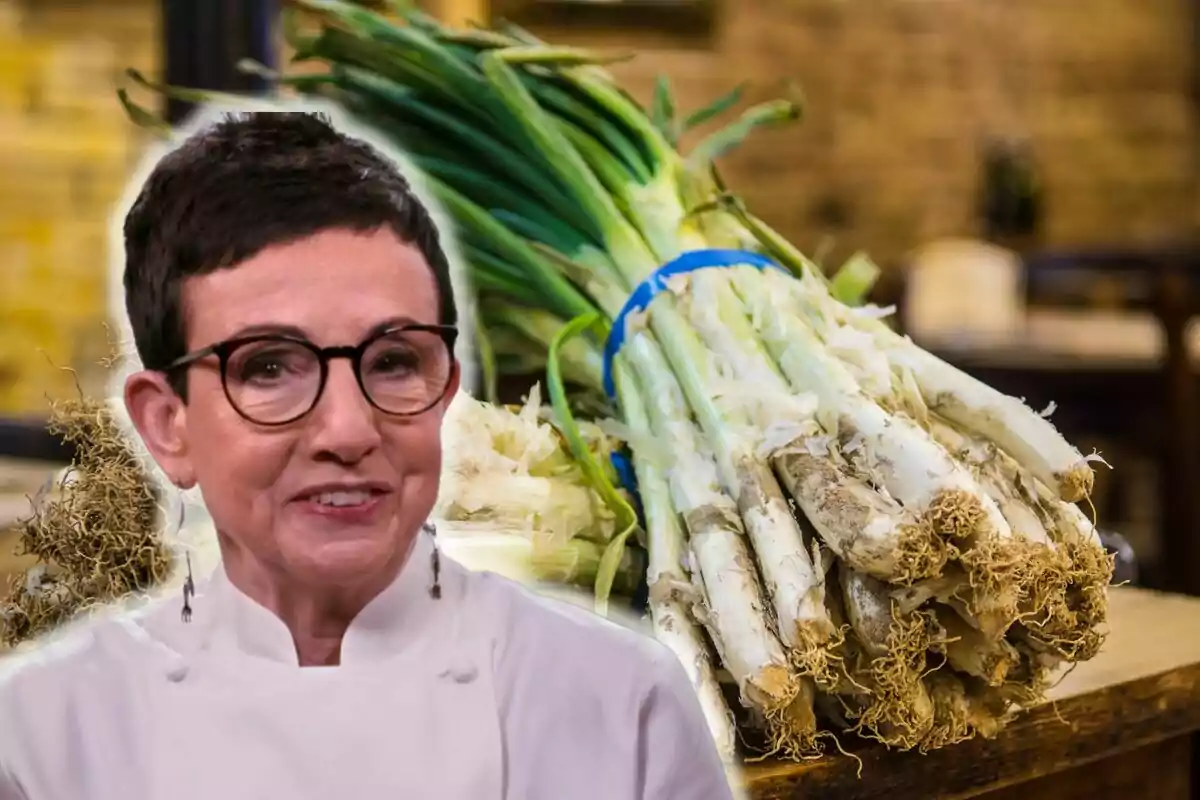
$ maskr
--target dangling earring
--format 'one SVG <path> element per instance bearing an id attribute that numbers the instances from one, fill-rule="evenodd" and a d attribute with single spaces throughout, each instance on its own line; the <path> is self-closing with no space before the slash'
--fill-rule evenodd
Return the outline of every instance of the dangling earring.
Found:
<path id="1" fill-rule="evenodd" d="M 190 553 L 186 553 L 187 577 L 182 587 L 183 599 L 183 605 L 181 611 L 181 619 L 186 624 L 191 622 L 193 611 L 190 600 L 195 596 L 195 586 L 190 558 Z M 176 484 L 179 504 L 179 516 L 176 529 L 176 534 L 182 531 L 186 518 L 186 502 L 184 498 L 182 489 Z"/>
<path id="2" fill-rule="evenodd" d="M 186 624 L 191 622 L 192 616 L 192 608 L 190 602 L 191 598 L 195 596 L 195 587 L 190 560 L 190 553 L 186 555 L 188 575 L 183 587 L 183 606 L 181 612 L 182 621 Z"/>
<path id="3" fill-rule="evenodd" d="M 434 539 L 433 548 L 431 555 L 431 564 L 433 576 L 433 582 L 430 588 L 430 596 L 434 599 L 440 599 L 442 595 L 442 588 L 440 584 L 440 552 L 436 540 L 436 528 L 433 524 L 427 523 L 423 526 L 423 531 L 427 532 Z"/>

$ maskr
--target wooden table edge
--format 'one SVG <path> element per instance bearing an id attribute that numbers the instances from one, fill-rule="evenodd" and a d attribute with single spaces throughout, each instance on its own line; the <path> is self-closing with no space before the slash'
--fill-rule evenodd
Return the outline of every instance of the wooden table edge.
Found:
<path id="1" fill-rule="evenodd" d="M 1168 670 L 1035 707 L 1021 714 L 993 740 L 975 739 L 925 754 L 889 752 L 877 746 L 855 753 L 863 760 L 861 780 L 855 759 L 840 754 L 801 764 L 749 765 L 743 769 L 743 781 L 752 800 L 779 800 L 808 797 L 810 792 L 846 800 L 886 796 L 891 800 L 961 800 L 985 791 L 999 789 L 1105 759 L 1119 753 L 1200 731 L 1200 662 Z M 987 768 L 975 770 L 962 768 L 964 764 Z"/>

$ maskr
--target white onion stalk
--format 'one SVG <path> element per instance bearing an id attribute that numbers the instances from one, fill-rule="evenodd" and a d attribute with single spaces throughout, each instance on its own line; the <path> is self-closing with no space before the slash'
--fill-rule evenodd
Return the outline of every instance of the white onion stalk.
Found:
<path id="1" fill-rule="evenodd" d="M 1003 639 L 992 639 L 972 626 L 953 611 L 944 607 L 936 608 L 937 620 L 945 631 L 946 639 L 943 645 L 948 662 L 954 669 L 982 680 L 989 686 L 1001 686 L 1020 662 L 1020 655 L 1014 647 Z"/>
<path id="2" fill-rule="evenodd" d="M 1053 524 L 1047 529 L 1055 543 L 1064 553 L 1069 564 L 1063 603 L 1044 619 L 1029 620 L 1024 625 L 1028 632 L 1027 638 L 1040 653 L 1061 657 L 1068 661 L 1080 661 L 1090 659 L 1098 652 L 1106 637 L 1108 590 L 1114 567 L 1114 557 L 1106 551 L 1093 524 L 1076 505 L 1055 499 L 1051 488 L 1039 482 L 1036 487 L 1046 500 L 1044 507 Z"/>
<path id="3" fill-rule="evenodd" d="M 855 474 L 831 436 L 823 435 L 812 413 L 814 394 L 797 396 L 774 365 L 788 349 L 786 325 L 754 319 L 770 355 L 759 347 L 756 334 L 735 294 L 731 292 L 722 274 L 712 270 L 696 273 L 692 279 L 691 319 L 710 347 L 728 363 L 756 415 L 756 421 L 764 439 L 762 448 L 771 453 L 774 468 L 824 543 L 856 569 L 882 580 L 906 583 L 937 575 L 947 560 L 947 550 L 928 524 L 923 525 L 917 515 Z"/>
<path id="4" fill-rule="evenodd" d="M 1053 543 L 1035 507 L 1039 501 L 1031 488 L 1034 484 L 1030 475 L 1013 459 L 993 444 L 965 433 L 943 419 L 930 415 L 927 421 L 928 429 L 935 440 L 974 472 L 981 486 L 1001 508 L 1014 534 L 1053 549 Z"/>
<path id="5" fill-rule="evenodd" d="M 833 323 L 850 326 L 871 335 L 877 346 L 894 366 L 910 372 L 930 408 L 956 424 L 997 444 L 1037 477 L 1055 490 L 1057 498 L 1073 503 L 1089 495 L 1093 487 L 1094 475 L 1089 462 L 1099 457 L 1086 457 L 1066 440 L 1048 419 L 1018 399 L 1007 395 L 960 370 L 918 346 L 909 338 L 894 331 L 872 314 L 855 310 L 838 303 L 828 292 L 823 282 L 813 276 L 796 283 L 796 291 Z"/>
<path id="6" fill-rule="evenodd" d="M 721 489 L 718 466 L 708 452 L 694 423 L 689 418 L 686 402 L 674 375 L 664 367 L 635 373 L 646 397 L 654 400 L 643 405 L 658 447 L 636 444 L 633 449 L 638 454 L 670 451 L 660 468 L 666 468 L 673 505 L 682 517 L 688 531 L 693 580 L 699 585 L 704 604 L 697 615 L 708 630 L 724 665 L 736 683 L 743 703 L 763 715 L 774 743 L 795 754 L 811 752 L 816 729 L 811 690 L 792 670 L 781 643 L 772 630 L 757 573 L 735 502 Z M 632 363 L 653 366 L 663 361 L 650 337 L 638 332 L 625 344 Z M 657 558 L 649 577 L 654 595 L 667 588 L 680 588 L 674 571 L 663 576 Z"/>
<path id="7" fill-rule="evenodd" d="M 846 364 L 831 353 L 811 325 L 821 320 L 804 318 L 801 305 L 794 301 L 793 287 L 799 283 L 793 278 L 775 271 L 739 268 L 723 279 L 733 281 L 761 335 L 795 390 L 814 392 L 819 400 L 818 417 L 828 432 L 840 441 L 843 453 L 854 451 L 850 459 L 867 477 L 940 534 L 955 539 L 984 539 L 1012 535 L 996 504 L 984 493 L 972 476 L 906 414 L 889 413 L 864 392 Z"/>
<path id="8" fill-rule="evenodd" d="M 927 651 L 936 644 L 934 620 L 927 613 L 919 611 L 903 616 L 896 607 L 888 586 L 843 565 L 838 572 L 844 610 L 858 642 L 870 659 L 865 663 L 856 664 L 852 678 L 869 689 L 868 695 L 853 702 L 854 716 L 862 732 L 895 747 L 907 749 L 918 745 L 935 722 L 933 704 L 921 679 L 927 668 Z"/>
<path id="9" fill-rule="evenodd" d="M 1056 540 L 1065 544 L 1084 544 L 1103 549 L 1103 545 L 1096 527 L 1083 511 L 1073 503 L 1052 499 L 1052 495 L 1044 484 L 1039 484 L 1038 489 L 1046 500 L 1051 513 L 1057 524 L 1052 530 Z"/>
<path id="10" fill-rule="evenodd" d="M 736 737 L 733 717 L 724 700 L 702 631 L 689 610 L 694 604 L 692 587 L 684 567 L 686 544 L 683 529 L 671 499 L 671 494 L 665 471 L 652 459 L 635 449 L 633 463 L 645 516 L 648 553 L 649 610 L 656 638 L 678 657 L 697 693 L 714 741 L 724 760 L 731 762 L 736 752 Z M 633 435 L 647 437 L 652 435 L 646 406 L 632 378 L 617 371 L 618 389 L 623 416 Z"/>
<path id="11" fill-rule="evenodd" d="M 738 403 L 727 402 L 723 396 L 724 383 L 706 347 L 678 309 L 674 295 L 662 292 L 645 312 L 626 317 L 626 341 L 616 360 L 627 365 L 655 401 L 651 410 L 657 410 L 671 396 L 679 401 L 668 420 L 672 424 L 694 418 L 716 463 L 722 490 L 735 502 L 741 518 L 735 533 L 748 532 L 776 613 L 776 622 L 792 659 L 811 673 L 828 672 L 827 651 L 821 646 L 833 631 L 832 625 L 799 627 L 797 620 L 814 589 L 813 572 L 796 523 L 775 477 L 755 454 L 752 422 Z M 614 260 L 625 269 L 648 262 L 644 244 L 624 239 Z M 626 298 L 611 287 L 594 286 L 595 301 L 614 319 L 623 307 Z M 655 217 L 667 228 L 675 229 L 664 220 L 683 218 L 677 198 L 669 191 L 663 197 L 663 213 Z M 802 712 L 795 712 L 799 728 L 810 724 L 799 717 L 812 717 L 810 701 Z M 727 510 L 709 507 L 717 513 L 700 515 L 714 524 Z M 682 244 L 671 236 L 672 246 L 677 254 Z M 673 391 L 655 382 L 668 379 Z M 747 557 L 745 564 L 752 567 L 754 562 Z M 729 527 L 730 521 L 716 527 Z"/>
<path id="12" fill-rule="evenodd" d="M 820 556 L 814 541 L 812 553 L 768 463 L 759 455 L 754 435 L 748 432 L 739 437 L 733 466 L 738 476 L 738 501 L 766 584 L 773 601 L 781 637 L 805 665 L 815 670 L 818 681 L 829 680 L 822 653 L 835 631 L 824 604 L 824 572 L 819 568 Z M 678 305 L 710 350 L 710 368 L 723 378 L 718 385 L 721 402 L 736 410 L 760 432 L 773 428 L 791 432 L 814 428 L 811 418 L 813 407 L 811 399 L 796 397 L 770 364 L 768 355 L 762 353 L 731 292 L 722 302 L 717 270 L 701 270 L 691 275 L 692 292 L 686 292 L 687 280 L 676 281 L 672 287 L 679 296 Z M 732 305 L 734 314 L 721 313 Z"/>
<path id="13" fill-rule="evenodd" d="M 1009 714 L 1007 702 L 997 697 L 999 693 L 994 689 L 982 692 L 974 685 L 969 690 L 959 676 L 949 671 L 941 670 L 925 677 L 924 682 L 934 707 L 934 722 L 920 745 L 922 752 L 948 746 L 977 735 L 992 739 L 1000 730 Z"/>
<path id="14" fill-rule="evenodd" d="M 1014 460 L 994 444 L 964 433 L 931 413 L 927 422 L 931 435 L 974 472 L 980 484 L 1001 510 L 1013 531 L 1014 539 L 1005 544 L 1010 566 L 1010 579 L 1005 585 L 1017 596 L 1003 598 L 1001 602 L 1015 601 L 1023 617 L 1036 617 L 1061 604 L 1067 586 L 1069 563 L 1066 553 L 1055 545 L 1047 529 L 1046 516 L 1033 490 L 1036 480 Z"/>
<path id="15" fill-rule="evenodd" d="M 814 675 L 828 670 L 827 653 L 822 645 L 833 631 L 831 624 L 818 627 L 798 624 L 814 590 L 814 570 L 796 524 L 774 474 L 755 454 L 753 427 L 739 403 L 723 402 L 721 377 L 716 371 L 711 354 L 678 309 L 671 293 L 659 294 L 647 313 L 626 319 L 627 340 L 617 360 L 626 362 L 642 383 L 649 386 L 655 375 L 671 372 L 716 461 L 723 489 L 733 498 L 754 547 L 754 551 L 776 613 L 779 630 L 792 660 Z M 624 299 L 598 295 L 600 305 L 620 309 Z M 635 345 L 646 333 L 646 324 L 655 335 L 646 348 Z"/>

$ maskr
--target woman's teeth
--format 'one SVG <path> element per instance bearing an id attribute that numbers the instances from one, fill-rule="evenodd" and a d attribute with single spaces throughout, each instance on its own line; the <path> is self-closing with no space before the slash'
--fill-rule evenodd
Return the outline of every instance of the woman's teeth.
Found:
<path id="1" fill-rule="evenodd" d="M 332 492 L 319 494 L 313 498 L 317 504 L 339 507 L 354 506 L 365 504 L 371 497 L 370 492 L 362 491 L 347 491 L 343 492 Z"/>

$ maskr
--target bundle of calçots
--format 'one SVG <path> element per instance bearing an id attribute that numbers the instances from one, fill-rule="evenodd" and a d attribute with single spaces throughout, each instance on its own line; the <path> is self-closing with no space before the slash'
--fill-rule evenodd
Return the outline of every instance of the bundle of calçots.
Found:
<path id="1" fill-rule="evenodd" d="M 603 604 L 624 549 L 640 539 L 648 553 L 649 609 L 656 633 L 679 655 L 701 693 L 716 740 L 730 754 L 737 736 L 717 684 L 731 681 L 748 720 L 775 750 L 798 758 L 820 751 L 823 732 L 852 730 L 900 748 L 932 748 L 999 729 L 1013 706 L 1037 701 L 1061 667 L 1094 656 L 1102 639 L 1111 564 L 1090 521 L 1074 503 L 1088 497 L 1093 477 L 1088 461 L 1043 416 L 952 368 L 888 327 L 881 310 L 844 304 L 833 281 L 725 191 L 712 162 L 758 126 L 797 118 L 797 106 L 784 100 L 753 107 L 683 155 L 675 147 L 681 128 L 664 81 L 649 113 L 632 100 L 589 53 L 545 44 L 519 28 L 451 30 L 410 9 L 385 18 L 343 1 L 295 0 L 286 29 L 304 73 L 277 76 L 281 86 L 334 100 L 407 151 L 452 221 L 478 295 L 490 375 L 544 363 L 556 422 L 589 484 L 611 512 L 613 529 L 596 583 Z M 633 463 L 640 515 L 580 433 L 572 413 L 606 405 Z M 623 314 L 628 297 L 665 263 L 679 267 L 645 309 Z M 731 109 L 732 96 L 690 116 L 686 124 L 705 122 Z M 622 344 L 609 365 L 603 347 L 612 333 Z M 840 274 L 854 284 L 862 259 Z M 720 267 L 685 270 L 686 260 Z M 587 395 L 567 397 L 566 382 Z"/>

